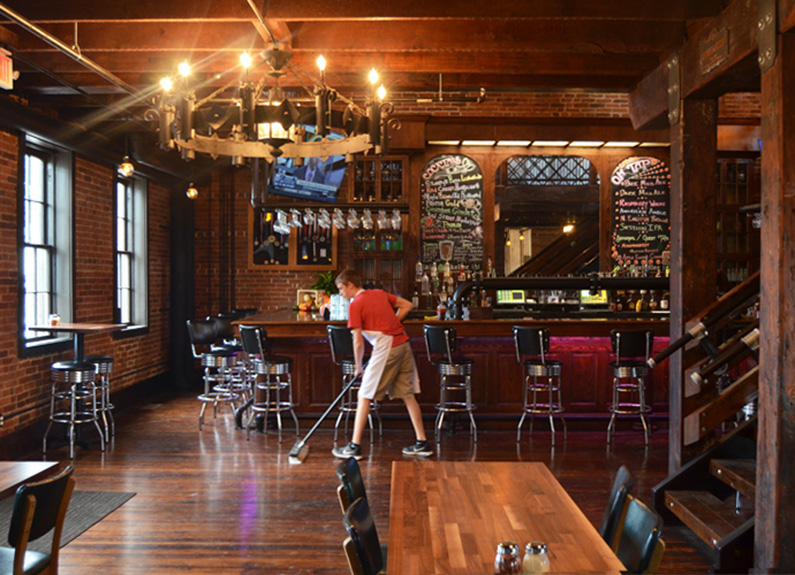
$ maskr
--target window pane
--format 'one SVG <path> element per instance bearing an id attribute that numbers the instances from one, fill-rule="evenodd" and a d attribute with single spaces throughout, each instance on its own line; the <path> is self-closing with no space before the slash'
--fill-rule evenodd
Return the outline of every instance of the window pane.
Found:
<path id="1" fill-rule="evenodd" d="M 26 155 L 26 198 L 40 202 L 45 201 L 45 166 L 44 162 L 40 157 L 33 155 Z"/>
<path id="2" fill-rule="evenodd" d="M 120 323 L 131 323 L 131 303 L 130 290 L 124 289 L 120 291 Z"/>
<path id="3" fill-rule="evenodd" d="M 38 202 L 26 202 L 26 207 L 27 211 L 25 236 L 28 243 L 40 244 L 44 244 L 46 240 L 45 229 L 44 225 L 45 221 L 45 208 L 43 204 Z"/>
<path id="4" fill-rule="evenodd" d="M 23 250 L 23 260 L 22 264 L 23 272 L 23 288 L 25 292 L 35 291 L 36 287 L 36 276 L 35 272 L 36 268 L 36 262 L 35 249 L 31 247 L 25 247 Z"/>
<path id="5" fill-rule="evenodd" d="M 51 268 L 50 265 L 50 259 L 48 250 L 42 248 L 36 250 L 36 254 L 37 264 L 36 268 L 37 289 L 41 291 L 50 291 L 51 284 L 50 277 Z"/>

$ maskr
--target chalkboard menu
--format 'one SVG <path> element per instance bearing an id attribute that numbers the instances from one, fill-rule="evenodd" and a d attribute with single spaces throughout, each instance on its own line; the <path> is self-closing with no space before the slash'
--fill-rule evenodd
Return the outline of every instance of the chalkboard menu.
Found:
<path id="1" fill-rule="evenodd" d="M 631 157 L 622 161 L 616 168 L 611 176 L 612 192 L 612 215 L 611 254 L 614 265 L 653 263 L 658 265 L 662 264 L 662 252 L 670 249 L 670 170 L 661 160 L 650 157 Z"/>
<path id="2" fill-rule="evenodd" d="M 479 166 L 471 159 L 461 154 L 447 154 L 435 157 L 426 164 L 421 174 L 421 207 L 420 254 L 424 263 L 438 262 L 448 258 L 454 269 L 462 263 L 477 269 L 483 264 L 483 176 Z"/>

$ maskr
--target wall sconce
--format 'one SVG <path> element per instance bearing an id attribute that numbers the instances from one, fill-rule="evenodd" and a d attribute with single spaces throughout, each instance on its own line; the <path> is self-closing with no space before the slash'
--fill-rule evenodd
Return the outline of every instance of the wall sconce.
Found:
<path id="1" fill-rule="evenodd" d="M 121 164 L 119 166 L 119 170 L 121 174 L 125 177 L 130 177 L 134 174 L 135 168 L 129 156 L 125 155 L 122 160 Z"/>

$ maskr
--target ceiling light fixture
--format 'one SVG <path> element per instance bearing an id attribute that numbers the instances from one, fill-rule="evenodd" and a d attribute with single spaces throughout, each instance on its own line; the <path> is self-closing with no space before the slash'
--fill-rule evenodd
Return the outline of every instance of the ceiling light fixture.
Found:
<path id="1" fill-rule="evenodd" d="M 122 160 L 121 164 L 119 166 L 119 172 L 125 177 L 130 177 L 134 174 L 135 168 L 129 156 L 125 155 Z"/>
<path id="2" fill-rule="evenodd" d="M 325 82 L 326 59 L 321 55 L 316 61 L 320 74 L 319 79 L 290 63 L 293 54 L 274 42 L 272 47 L 254 55 L 245 52 L 241 55 L 238 76 L 222 87 L 209 94 L 197 95 L 201 83 L 191 81 L 193 74 L 188 60 L 178 66 L 179 77 L 160 80 L 161 91 L 154 102 L 159 119 L 160 144 L 163 149 L 178 149 L 185 160 L 192 160 L 197 152 L 215 157 L 228 155 L 234 165 L 244 165 L 249 158 L 262 158 L 270 163 L 277 157 L 300 158 L 342 155 L 352 160 L 353 154 L 369 152 L 380 154 L 387 152 L 388 128 L 399 129 L 399 123 L 390 116 L 395 106 L 385 100 L 387 96 L 384 86 L 376 87 L 379 73 L 373 68 L 369 75 L 371 86 L 363 102 L 358 103 L 340 94 Z M 286 95 L 279 82 L 289 71 L 306 92 L 303 96 Z M 253 77 L 256 68 L 265 63 L 268 69 L 256 82 Z M 301 130 L 314 125 L 314 134 L 309 137 Z"/>
<path id="3" fill-rule="evenodd" d="M 189 199 L 194 200 L 198 197 L 199 193 L 193 182 L 191 182 L 187 190 L 186 191 L 186 195 Z"/>

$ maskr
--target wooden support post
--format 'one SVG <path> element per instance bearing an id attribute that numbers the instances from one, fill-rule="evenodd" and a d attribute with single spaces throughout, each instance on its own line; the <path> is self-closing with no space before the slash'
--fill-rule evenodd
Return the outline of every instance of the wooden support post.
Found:
<path id="1" fill-rule="evenodd" d="M 715 167 L 717 160 L 717 100 L 683 100 L 681 108 L 681 120 L 671 128 L 671 266 L 670 287 L 671 297 L 670 336 L 672 341 L 684 334 L 687 320 L 716 300 L 716 231 L 715 227 L 716 193 Z M 682 416 L 683 384 L 682 352 L 672 355 L 670 362 L 669 419 L 669 471 L 674 472 L 687 460 L 683 456 L 683 420 Z"/>
<path id="2" fill-rule="evenodd" d="M 795 572 L 795 487 L 793 470 L 795 466 L 795 324 L 795 240 L 792 233 L 795 228 L 795 123 L 795 35 L 791 33 L 778 37 L 778 52 L 774 66 L 762 74 L 762 185 L 761 280 L 759 425 L 758 438 L 756 492 L 755 567 L 758 572 Z"/>

